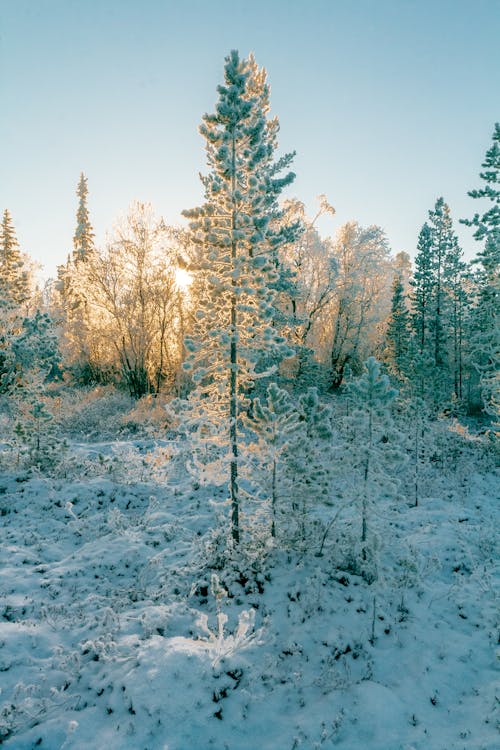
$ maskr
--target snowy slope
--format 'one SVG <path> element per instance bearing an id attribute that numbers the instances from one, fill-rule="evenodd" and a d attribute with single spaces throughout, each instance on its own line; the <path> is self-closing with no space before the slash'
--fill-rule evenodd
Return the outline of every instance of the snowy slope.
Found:
<path id="1" fill-rule="evenodd" d="M 194 489 L 189 479 L 173 474 L 170 481 L 131 481 L 124 446 L 121 470 L 98 467 L 83 479 L 7 474 L 0 480 L 0 735 L 7 750 L 29 749 L 226 750 L 338 748 L 342 750 L 493 750 L 500 747 L 496 712 L 499 700 L 495 656 L 498 639 L 495 587 L 498 583 L 498 475 L 485 466 L 440 478 L 418 508 L 388 502 L 379 509 L 379 579 L 371 585 L 350 570 L 344 552 L 349 515 L 339 525 L 320 557 L 295 550 L 269 550 L 265 560 L 250 551 L 221 568 L 217 535 L 210 532 L 217 515 L 208 489 Z M 90 454 L 107 452 L 102 444 Z"/>

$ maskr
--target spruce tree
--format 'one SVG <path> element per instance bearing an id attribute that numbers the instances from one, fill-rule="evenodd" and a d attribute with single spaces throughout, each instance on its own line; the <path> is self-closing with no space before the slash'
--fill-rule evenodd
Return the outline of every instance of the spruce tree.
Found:
<path id="1" fill-rule="evenodd" d="M 93 251 L 94 247 L 94 235 L 92 226 L 90 222 L 87 200 L 88 192 L 87 179 L 82 171 L 77 189 L 77 195 L 79 199 L 77 213 L 77 224 L 73 241 L 74 248 L 73 253 L 73 258 L 74 262 L 85 261 Z"/>
<path id="2" fill-rule="evenodd" d="M 209 174 L 201 179 L 205 189 L 205 204 L 184 214 L 190 219 L 191 238 L 199 253 L 194 271 L 197 276 L 196 284 L 202 293 L 196 314 L 196 332 L 185 341 L 189 354 L 185 367 L 192 372 L 196 387 L 191 399 L 194 413 L 199 415 L 196 431 L 201 441 L 207 441 L 223 463 L 228 464 L 232 540 L 236 544 L 240 539 L 240 492 L 238 482 L 243 446 L 242 423 L 249 405 L 248 394 L 257 380 L 273 373 L 259 372 L 263 352 L 274 352 L 275 361 L 290 353 L 273 324 L 276 315 L 273 287 L 278 278 L 275 261 L 280 245 L 291 239 L 291 233 L 283 223 L 277 200 L 284 187 L 294 180 L 294 174 L 278 175 L 291 164 L 292 154 L 275 160 L 277 120 L 268 120 L 269 92 L 264 73 L 258 70 L 252 60 L 241 60 L 237 51 L 232 51 L 225 60 L 224 84 L 218 87 L 219 96 L 214 113 L 205 115 L 199 131 L 205 139 Z"/>
<path id="3" fill-rule="evenodd" d="M 76 216 L 76 227 L 73 239 L 73 251 L 69 256 L 66 264 L 58 268 L 59 315 L 63 325 L 62 339 L 67 361 L 77 378 L 85 382 L 105 381 L 106 379 L 96 357 L 92 340 L 92 322 L 89 318 L 87 294 L 87 265 L 95 254 L 93 229 L 90 221 L 87 201 L 88 191 L 87 178 L 81 173 L 77 188 L 78 205 Z"/>

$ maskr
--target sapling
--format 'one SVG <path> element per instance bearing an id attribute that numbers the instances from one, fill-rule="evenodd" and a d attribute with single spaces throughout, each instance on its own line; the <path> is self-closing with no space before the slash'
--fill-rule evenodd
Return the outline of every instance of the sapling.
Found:
<path id="1" fill-rule="evenodd" d="M 352 416 L 346 420 L 348 440 L 346 447 L 345 461 L 350 461 L 354 473 L 355 493 L 360 503 L 361 517 L 361 545 L 363 562 L 367 560 L 367 544 L 369 532 L 369 514 L 376 501 L 387 495 L 393 481 L 391 471 L 402 464 L 404 458 L 391 414 L 391 408 L 398 391 L 391 387 L 388 376 L 381 373 L 381 365 L 373 356 L 365 362 L 365 372 L 359 377 L 351 381 L 347 390 L 353 406 Z"/>
<path id="2" fill-rule="evenodd" d="M 257 435 L 255 446 L 259 456 L 257 481 L 266 496 L 270 498 L 271 510 L 271 537 L 276 537 L 276 528 L 279 503 L 279 498 L 283 494 L 285 479 L 283 475 L 284 469 L 284 455 L 294 434 L 300 429 L 299 412 L 288 393 L 273 383 L 268 387 L 266 402 L 262 403 L 259 398 L 254 399 L 253 410 L 252 430 Z"/>
<path id="3" fill-rule="evenodd" d="M 306 527 L 311 507 L 319 507 L 320 502 L 329 503 L 332 483 L 332 415 L 330 407 L 320 402 L 317 388 L 311 388 L 298 398 L 297 407 L 299 417 L 297 430 L 292 434 L 285 453 L 286 457 L 285 477 L 287 481 L 291 507 L 291 520 L 295 520 L 298 526 L 296 533 L 303 547 L 306 547 L 307 537 Z"/>

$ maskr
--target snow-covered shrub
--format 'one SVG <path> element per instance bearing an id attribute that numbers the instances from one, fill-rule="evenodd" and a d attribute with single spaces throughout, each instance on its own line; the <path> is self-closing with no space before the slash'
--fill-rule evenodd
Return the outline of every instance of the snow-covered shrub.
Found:
<path id="1" fill-rule="evenodd" d="M 127 422 L 132 405 L 130 397 L 110 386 L 100 386 L 92 389 L 74 389 L 60 392 L 57 405 L 56 420 L 63 432 L 71 436 L 86 439 L 105 439 L 114 438 L 128 432 L 139 432 L 139 424 L 132 420 L 126 428 Z M 135 426 L 132 430 L 131 425 L 132 421 Z"/>

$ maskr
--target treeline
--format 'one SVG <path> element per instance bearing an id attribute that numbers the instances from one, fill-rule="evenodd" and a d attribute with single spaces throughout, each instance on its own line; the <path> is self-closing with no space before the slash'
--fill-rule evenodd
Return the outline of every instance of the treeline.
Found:
<path id="1" fill-rule="evenodd" d="M 321 236 L 315 223 L 321 215 L 335 210 L 322 195 L 315 217 L 309 217 L 299 199 L 277 200 L 293 179 L 291 154 L 274 160 L 279 123 L 269 116 L 269 90 L 265 73 L 253 60 L 229 55 L 215 115 L 206 115 L 200 130 L 205 139 L 209 173 L 204 178 L 205 204 L 185 213 L 191 222 L 188 230 L 167 226 L 148 204 L 134 203 L 104 247 L 96 247 L 88 203 L 87 178 L 80 176 L 73 250 L 44 294 L 35 288 L 31 261 L 21 253 L 9 210 L 4 211 L 0 239 L 0 389 L 13 398 L 29 392 L 39 422 L 44 417 L 38 396 L 52 383 L 63 380 L 68 386 L 110 384 L 126 389 L 134 399 L 161 393 L 220 403 L 217 420 L 227 413 L 234 431 L 243 414 L 252 414 L 254 401 L 262 396 L 269 382 L 305 393 L 311 384 L 325 392 L 337 392 L 365 372 L 363 364 L 373 355 L 401 392 L 432 414 L 498 414 L 500 207 L 500 125 L 496 125 L 480 174 L 482 186 L 468 194 L 487 208 L 464 222 L 473 228 L 480 250 L 472 263 L 466 263 L 454 230 L 450 208 L 441 196 L 432 207 L 417 239 L 414 264 L 404 251 L 393 256 L 383 229 L 351 222 L 341 227 L 334 238 Z"/>

